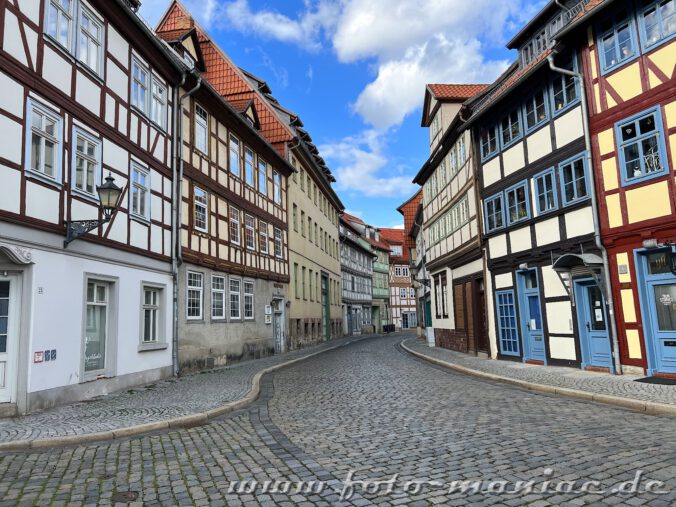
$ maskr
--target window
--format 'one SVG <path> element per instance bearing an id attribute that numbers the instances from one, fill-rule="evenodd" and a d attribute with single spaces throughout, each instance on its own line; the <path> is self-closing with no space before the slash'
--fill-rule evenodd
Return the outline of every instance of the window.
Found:
<path id="1" fill-rule="evenodd" d="M 577 79 L 574 77 L 561 74 L 557 74 L 553 79 L 552 88 L 553 114 L 555 115 L 563 111 L 578 100 Z M 560 67 L 573 71 L 577 70 L 576 61 L 574 55 L 571 55 L 568 60 L 560 64 Z"/>
<path id="2" fill-rule="evenodd" d="M 392 245 L 390 251 L 391 255 L 396 256 L 402 256 L 403 252 L 402 251 L 402 246 L 400 245 Z"/>
<path id="3" fill-rule="evenodd" d="M 229 222 L 230 228 L 230 242 L 239 246 L 240 242 L 240 214 L 239 210 L 231 206 L 230 209 L 230 218 Z"/>
<path id="4" fill-rule="evenodd" d="M 299 272 L 299 267 L 297 263 L 294 263 L 294 293 L 296 298 L 298 299 L 300 298 L 299 287 L 299 282 L 298 277 L 299 275 L 298 270 Z"/>
<path id="5" fill-rule="evenodd" d="M 622 182 L 626 185 L 639 181 L 643 181 L 664 174 L 668 171 L 665 145 L 661 115 L 659 109 L 654 109 L 618 123 L 616 129 L 619 147 Z"/>
<path id="6" fill-rule="evenodd" d="M 540 89 L 526 101 L 524 108 L 524 112 L 526 127 L 526 131 L 530 131 L 542 124 L 547 120 L 548 116 L 546 104 L 546 93 L 544 89 Z"/>
<path id="7" fill-rule="evenodd" d="M 75 152 L 73 156 L 74 163 L 73 186 L 74 189 L 91 197 L 98 198 L 96 187 L 100 177 L 101 156 L 101 141 L 75 128 L 73 135 L 75 142 L 74 144 Z"/>
<path id="8" fill-rule="evenodd" d="M 415 290 L 414 288 L 410 288 L 409 292 L 410 294 L 410 298 L 413 299 L 415 298 Z"/>
<path id="9" fill-rule="evenodd" d="M 208 154 L 208 114 L 204 108 L 203 108 L 197 104 L 195 106 L 195 148 L 204 154 Z"/>
<path id="10" fill-rule="evenodd" d="M 101 74 L 102 54 L 102 43 L 104 30 L 101 22 L 85 7 L 81 5 L 78 26 L 78 39 L 76 43 L 78 59 L 97 74 Z M 67 0 L 61 0 L 61 4 L 70 2 Z"/>
<path id="11" fill-rule="evenodd" d="M 212 278 L 211 303 L 211 315 L 212 319 L 225 319 L 226 316 L 225 311 L 225 276 L 216 276 L 215 274 Z"/>
<path id="12" fill-rule="evenodd" d="M 241 295 L 241 280 L 237 279 L 230 279 L 229 283 L 230 301 L 230 318 L 236 320 L 241 319 L 241 303 L 240 299 Z"/>
<path id="13" fill-rule="evenodd" d="M 254 187 L 254 155 L 253 151 L 245 147 L 244 152 L 245 177 L 245 181 L 248 186 Z"/>
<path id="14" fill-rule="evenodd" d="M 302 296 L 305 301 L 306 299 L 306 267 L 302 267 Z"/>
<path id="15" fill-rule="evenodd" d="M 202 319 L 203 291 L 203 274 L 189 271 L 187 274 L 187 296 L 186 300 L 187 306 L 187 320 L 198 320 Z"/>
<path id="16" fill-rule="evenodd" d="M 255 219 L 252 215 L 245 214 L 245 240 L 246 248 L 250 250 L 255 250 Z"/>
<path id="17" fill-rule="evenodd" d="M 208 215 L 208 193 L 199 187 L 194 187 L 194 228 L 199 231 L 207 233 L 209 224 Z"/>
<path id="18" fill-rule="evenodd" d="M 158 126 L 164 130 L 166 130 L 167 124 L 167 87 L 159 81 L 154 75 L 152 78 L 152 93 L 151 116 L 151 120 Z"/>
<path id="19" fill-rule="evenodd" d="M 313 271 L 311 268 L 309 271 L 309 299 L 310 301 L 314 301 L 313 281 Z"/>
<path id="20" fill-rule="evenodd" d="M 150 196 L 150 192 L 149 175 L 147 169 L 140 167 L 132 162 L 132 173 L 130 195 L 130 208 L 132 215 L 146 220 L 150 220 L 150 208 L 149 204 Z"/>
<path id="21" fill-rule="evenodd" d="M 308 237 L 311 244 L 313 241 L 312 222 L 311 216 L 310 218 L 308 215 Z"/>
<path id="22" fill-rule="evenodd" d="M 602 71 L 605 72 L 612 70 L 623 64 L 636 55 L 635 36 L 633 22 L 633 18 L 626 6 L 619 5 L 614 11 L 613 15 L 607 17 L 601 24 L 599 28 L 600 35 L 599 48 L 599 54 L 601 63 Z"/>
<path id="23" fill-rule="evenodd" d="M 84 368 L 85 373 L 96 372 L 106 369 L 107 360 L 108 338 L 109 304 L 110 290 L 111 284 L 105 282 L 90 280 L 87 284 L 85 318 L 86 322 L 85 331 Z"/>
<path id="24" fill-rule="evenodd" d="M 144 115 L 148 116 L 148 100 L 149 78 L 149 71 L 134 58 L 132 61 L 132 96 L 131 101 L 133 106 L 140 110 Z"/>
<path id="25" fill-rule="evenodd" d="M 314 241 L 315 245 L 319 246 L 318 226 L 318 225 L 315 221 L 314 226 Z"/>
<path id="26" fill-rule="evenodd" d="M 229 153 L 229 158 L 230 172 L 235 176 L 240 177 L 240 147 L 239 140 L 235 137 L 231 135 L 229 139 L 230 139 Z"/>
<path id="27" fill-rule="evenodd" d="M 72 13 L 74 5 L 73 0 L 50 0 L 48 5 L 47 26 L 47 34 L 66 48 L 71 48 L 71 31 L 73 15 Z"/>
<path id="28" fill-rule="evenodd" d="M 244 320 L 254 320 L 254 282 L 244 280 Z"/>
<path id="29" fill-rule="evenodd" d="M 267 193 L 267 165 L 263 159 L 262 161 L 259 157 L 258 164 L 258 189 L 260 193 L 266 195 Z"/>
<path id="30" fill-rule="evenodd" d="M 161 289 L 152 287 L 143 287 L 143 293 L 142 316 L 142 343 L 147 344 L 158 343 L 160 330 L 160 303 Z"/>
<path id="31" fill-rule="evenodd" d="M 483 159 L 485 159 L 496 153 L 498 149 L 497 138 L 497 126 L 492 126 L 487 128 L 485 127 L 481 129 L 481 154 Z"/>
<path id="32" fill-rule="evenodd" d="M 515 356 L 519 356 L 519 336 L 517 328 L 516 310 L 514 292 L 510 290 L 508 291 L 496 291 L 498 324 L 500 352 L 505 355 Z"/>
<path id="33" fill-rule="evenodd" d="M 281 180 L 280 175 L 276 170 L 273 174 L 273 197 L 275 204 L 281 205 L 282 200 L 281 195 Z"/>
<path id="34" fill-rule="evenodd" d="M 506 190 L 507 214 L 508 224 L 510 225 L 530 218 L 530 210 L 528 202 L 528 189 L 527 182 L 522 182 L 516 186 Z"/>
<path id="35" fill-rule="evenodd" d="M 259 248 L 260 252 L 264 254 L 268 254 L 268 224 L 264 222 L 259 222 Z"/>
<path id="36" fill-rule="evenodd" d="M 394 273 L 395 277 L 400 277 L 402 276 L 402 272 L 401 267 L 397 266 L 394 269 Z"/>
<path id="37" fill-rule="evenodd" d="M 293 207 L 293 217 L 292 215 L 293 223 L 293 227 L 296 232 L 298 232 L 298 208 L 296 204 L 294 202 Z"/>
<path id="38" fill-rule="evenodd" d="M 559 166 L 562 194 L 562 204 L 565 206 L 584 199 L 588 197 L 588 190 L 587 186 L 585 164 L 583 156 L 578 156 L 577 158 L 563 163 Z"/>
<path id="39" fill-rule="evenodd" d="M 534 177 L 535 196 L 537 213 L 540 215 L 557 209 L 557 195 L 555 181 L 554 170 L 552 168 Z"/>
<path id="40" fill-rule="evenodd" d="M 282 230 L 276 227 L 274 229 L 274 240 L 275 256 L 279 258 L 283 258 L 283 239 Z"/>
<path id="41" fill-rule="evenodd" d="M 305 212 L 301 210 L 301 216 L 300 221 L 301 233 L 302 237 L 305 237 Z"/>
<path id="42" fill-rule="evenodd" d="M 676 33 L 676 0 L 657 0 L 659 1 L 643 0 L 642 23 L 644 45 L 647 47 L 653 46 L 659 42 L 668 39 Z"/>
<path id="43" fill-rule="evenodd" d="M 405 288 L 400 288 L 400 298 L 402 299 L 406 299 L 407 297 L 407 289 Z"/>
<path id="44" fill-rule="evenodd" d="M 508 114 L 502 119 L 500 124 L 501 128 L 501 136 L 502 146 L 505 147 L 513 143 L 521 137 L 520 116 L 518 109 L 515 109 Z"/>
<path id="45" fill-rule="evenodd" d="M 486 200 L 485 203 L 486 233 L 502 228 L 504 225 L 503 197 L 501 193 Z"/>
<path id="46" fill-rule="evenodd" d="M 61 180 L 60 169 L 61 117 L 33 101 L 29 101 L 28 105 L 30 112 L 31 136 L 31 143 L 27 157 L 30 161 L 30 171 L 36 174 L 57 182 Z"/>

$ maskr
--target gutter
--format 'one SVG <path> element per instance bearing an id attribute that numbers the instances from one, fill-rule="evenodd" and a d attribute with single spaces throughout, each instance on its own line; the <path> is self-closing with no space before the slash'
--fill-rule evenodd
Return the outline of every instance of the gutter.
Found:
<path id="1" fill-rule="evenodd" d="M 602 254 L 603 265 L 604 289 L 609 318 L 611 326 L 611 335 L 613 346 L 613 356 L 616 374 L 622 374 L 622 367 L 619 354 L 619 342 L 615 318 L 614 303 L 610 280 L 611 280 L 607 252 L 602 243 L 600 232 L 600 223 L 595 181 L 592 162 L 591 141 L 586 91 L 583 74 L 554 66 L 554 56 L 558 52 L 553 48 L 547 59 L 551 71 L 575 78 L 579 84 L 583 126 L 585 143 L 585 155 L 587 166 L 591 177 L 589 178 L 594 227 L 594 238 L 596 246 Z M 553 47 L 556 41 L 552 40 Z"/>
<path id="2" fill-rule="evenodd" d="M 179 313 L 178 302 L 178 267 L 183 263 L 181 243 L 179 229 L 181 223 L 182 185 L 184 169 L 183 148 L 183 103 L 185 99 L 199 90 L 202 83 L 202 77 L 198 75 L 196 86 L 186 93 L 178 97 L 181 88 L 185 83 L 188 74 L 184 73 L 181 84 L 175 88 L 175 99 L 174 103 L 177 110 L 175 114 L 174 147 L 175 153 L 173 167 L 174 171 L 172 209 L 173 222 L 172 227 L 174 242 L 173 247 L 172 264 L 174 280 L 174 310 L 172 360 L 174 376 L 180 376 L 178 337 L 178 317 Z"/>

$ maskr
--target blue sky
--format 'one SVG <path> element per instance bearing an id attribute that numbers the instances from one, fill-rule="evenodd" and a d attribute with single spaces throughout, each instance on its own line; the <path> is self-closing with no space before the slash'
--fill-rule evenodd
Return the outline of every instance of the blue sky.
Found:
<path id="1" fill-rule="evenodd" d="M 348 211 L 377 226 L 394 227 L 404 223 L 396 208 L 418 189 L 410 182 L 429 154 L 427 131 L 419 126 L 425 83 L 479 83 L 492 81 L 516 55 L 504 49 L 505 42 L 544 4 L 544 0 L 294 0 L 275 1 L 254 0 L 183 0 L 186 6 L 235 63 L 267 81 L 277 99 L 300 116 L 337 179 L 335 188 Z M 154 26 L 168 5 L 170 0 L 143 0 L 141 14 Z"/>

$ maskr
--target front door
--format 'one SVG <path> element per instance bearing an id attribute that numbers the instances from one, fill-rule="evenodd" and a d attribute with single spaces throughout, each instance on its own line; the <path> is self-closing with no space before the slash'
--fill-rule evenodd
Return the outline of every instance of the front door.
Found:
<path id="1" fill-rule="evenodd" d="M 275 354 L 284 353 L 284 328 L 283 324 L 284 320 L 283 309 L 283 300 L 275 299 L 272 304 L 274 315 L 273 328 L 274 326 Z"/>
<path id="2" fill-rule="evenodd" d="M 676 374 L 676 277 L 671 272 L 670 268 L 668 250 L 642 255 L 642 270 L 645 280 L 645 291 L 642 295 L 641 303 L 646 341 L 650 362 L 649 367 L 649 374 L 659 373 Z"/>
<path id="3" fill-rule="evenodd" d="M 409 327 L 409 321 L 408 317 L 409 317 L 408 313 L 404 313 L 406 312 L 402 313 L 402 329 L 408 329 Z"/>
<path id="4" fill-rule="evenodd" d="M 18 327 L 19 303 L 17 294 L 18 288 L 18 281 L 16 277 L 9 278 L 0 276 L 0 403 L 15 402 L 15 369 L 18 344 Z"/>
<path id="5" fill-rule="evenodd" d="M 580 339 L 580 346 L 582 354 L 582 367 L 590 366 L 608 368 L 612 371 L 612 358 L 605 307 L 605 301 L 601 290 L 593 280 L 576 281 L 575 293 L 577 310 L 578 328 Z"/>
<path id="6" fill-rule="evenodd" d="M 476 282 L 477 294 L 476 303 L 478 307 L 476 314 L 476 320 L 477 350 L 483 352 L 489 353 L 490 349 L 486 323 L 487 321 L 484 282 L 482 278 Z"/>
<path id="7" fill-rule="evenodd" d="M 519 291 L 520 313 L 522 325 L 524 346 L 524 361 L 532 360 L 546 362 L 543 327 L 538 278 L 536 269 L 519 272 Z"/>

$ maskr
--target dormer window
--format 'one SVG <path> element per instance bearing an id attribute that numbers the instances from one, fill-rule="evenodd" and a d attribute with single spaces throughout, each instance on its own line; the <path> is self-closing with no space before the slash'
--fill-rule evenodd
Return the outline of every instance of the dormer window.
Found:
<path id="1" fill-rule="evenodd" d="M 522 67 L 526 67 L 536 59 L 541 54 L 547 49 L 548 41 L 547 33 L 546 29 L 543 29 L 531 39 L 528 42 L 521 50 L 521 59 Z"/>

